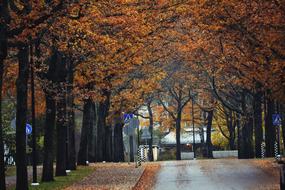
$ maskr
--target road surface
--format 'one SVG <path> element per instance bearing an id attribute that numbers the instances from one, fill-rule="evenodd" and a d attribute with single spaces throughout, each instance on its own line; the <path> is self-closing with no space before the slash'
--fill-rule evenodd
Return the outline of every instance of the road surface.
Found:
<path id="1" fill-rule="evenodd" d="M 161 169 L 157 175 L 157 180 L 154 189 L 157 190 L 181 190 L 185 189 L 194 190 L 264 190 L 280 189 L 278 185 L 279 180 L 278 176 L 264 170 L 259 167 L 251 160 L 223 159 L 218 159 L 216 160 L 200 160 L 178 161 L 163 162 Z M 278 170 L 278 168 L 269 168 L 272 169 Z"/>

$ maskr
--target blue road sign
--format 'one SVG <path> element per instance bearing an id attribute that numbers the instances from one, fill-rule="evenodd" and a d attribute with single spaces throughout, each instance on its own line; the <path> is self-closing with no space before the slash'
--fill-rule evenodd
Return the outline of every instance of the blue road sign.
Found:
<path id="1" fill-rule="evenodd" d="M 32 132 L 32 126 L 30 124 L 26 124 L 26 135 L 30 135 Z"/>
<path id="2" fill-rule="evenodd" d="M 277 126 L 281 125 L 281 118 L 280 114 L 272 114 L 272 117 L 273 125 Z"/>
<path id="3" fill-rule="evenodd" d="M 130 121 L 133 117 L 133 114 L 124 114 L 124 122 L 126 123 Z"/>

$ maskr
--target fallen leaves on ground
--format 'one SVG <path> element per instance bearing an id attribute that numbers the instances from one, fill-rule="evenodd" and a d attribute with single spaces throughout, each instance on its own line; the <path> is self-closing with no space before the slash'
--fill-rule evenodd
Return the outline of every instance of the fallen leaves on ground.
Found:
<path id="1" fill-rule="evenodd" d="M 275 161 L 274 163 L 273 159 L 258 159 L 256 160 L 252 160 L 252 161 L 255 165 L 266 173 L 267 173 L 271 176 L 273 176 L 279 178 L 279 170 L 280 170 L 279 166 Z"/>
<path id="2" fill-rule="evenodd" d="M 271 184 L 273 185 L 269 187 L 261 187 L 255 188 L 259 190 L 259 189 L 268 190 L 279 190 L 280 188 L 279 182 L 280 172 L 279 174 L 280 169 L 279 165 L 272 159 L 259 159 L 257 160 L 252 160 L 252 161 L 256 167 L 262 170 L 270 176 L 274 177 L 276 180 L 275 184 Z"/>
<path id="3" fill-rule="evenodd" d="M 65 189 L 66 190 L 123 190 L 132 189 L 135 185 L 141 176 L 144 170 L 143 166 L 136 169 L 134 164 L 120 163 L 101 163 L 99 164 L 92 164 L 91 167 L 95 167 L 95 171 L 92 174 L 85 178 L 81 181 Z"/>
<path id="4" fill-rule="evenodd" d="M 160 164 L 158 163 L 149 163 L 145 166 L 145 170 L 139 181 L 135 187 L 134 186 L 133 190 L 148 190 L 152 189 L 156 181 L 156 175 L 160 168 Z"/>

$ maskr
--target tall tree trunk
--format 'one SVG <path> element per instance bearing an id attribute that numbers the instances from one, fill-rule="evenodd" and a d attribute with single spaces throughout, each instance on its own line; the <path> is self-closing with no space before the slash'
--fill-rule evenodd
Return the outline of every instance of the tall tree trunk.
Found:
<path id="1" fill-rule="evenodd" d="M 42 181 L 45 182 L 53 181 L 54 179 L 53 177 L 54 173 L 53 164 L 54 160 L 55 148 L 55 142 L 54 144 L 55 139 L 54 136 L 55 136 L 56 114 L 56 102 L 54 96 L 56 95 L 54 85 L 55 87 L 56 73 L 56 68 L 59 61 L 57 60 L 59 59 L 57 51 L 54 50 L 56 49 L 52 49 L 53 51 L 51 58 L 50 56 L 49 64 L 49 68 L 47 73 L 46 78 L 48 81 L 47 85 L 48 84 L 44 90 L 45 91 L 46 107 L 46 113 L 44 135 L 44 157 L 43 164 Z M 39 54 L 39 50 L 37 53 Z"/>
<path id="2" fill-rule="evenodd" d="M 0 189 L 6 190 L 5 173 L 4 150 L 3 136 L 2 109 L 2 89 L 3 81 L 4 65 L 4 61 L 7 56 L 7 25 L 9 22 L 8 1 L 9 0 L 3 0 L 1 4 L 0 5 L 0 18 L 3 22 L 0 21 L 1 22 L 0 27 Z"/>
<path id="3" fill-rule="evenodd" d="M 88 164 L 85 162 L 88 161 L 88 144 L 90 131 L 91 117 L 92 102 L 91 100 L 88 100 L 84 102 L 83 113 L 83 118 L 81 131 L 80 146 L 78 154 L 78 165 L 84 165 Z"/>
<path id="4" fill-rule="evenodd" d="M 44 158 L 43 162 L 42 181 L 44 182 L 54 181 L 53 175 L 54 173 L 53 165 L 54 159 L 54 150 L 55 146 L 54 141 L 55 128 L 56 110 L 56 103 L 51 93 L 46 92 L 45 97 L 46 95 L 46 111 L 45 126 L 44 145 Z"/>
<path id="5" fill-rule="evenodd" d="M 153 143 L 153 114 L 151 106 L 151 102 L 150 101 L 147 105 L 147 107 L 149 115 L 149 130 L 151 137 L 151 139 L 149 139 L 149 152 L 148 150 L 149 161 L 153 161 L 154 157 L 153 159 L 153 147 L 152 149 Z"/>
<path id="6" fill-rule="evenodd" d="M 240 126 L 240 130 L 239 132 L 240 136 L 239 141 L 240 145 L 239 143 L 239 150 L 238 148 L 239 153 L 239 157 L 237 158 L 241 159 L 245 159 L 246 158 L 245 145 L 246 125 L 244 121 L 242 121 Z"/>
<path id="7" fill-rule="evenodd" d="M 61 61 L 58 62 L 57 67 L 57 77 L 58 91 L 57 112 L 56 128 L 57 134 L 57 141 L 56 162 L 56 176 L 65 176 L 67 167 L 69 165 L 68 154 L 68 150 L 67 121 L 67 115 L 66 92 L 66 83 L 67 85 L 66 76 L 66 71 L 67 73 L 66 66 L 67 61 L 63 56 L 63 55 L 58 56 L 60 57 Z"/>
<path id="8" fill-rule="evenodd" d="M 76 170 L 76 157 L 75 140 L 75 121 L 74 119 L 75 115 L 74 110 L 73 108 L 71 112 L 70 110 L 68 114 L 69 120 L 69 152 L 68 158 L 69 162 L 69 167 L 68 169 L 72 170 Z M 73 103 L 73 100 L 72 101 Z"/>
<path id="9" fill-rule="evenodd" d="M 124 160 L 123 139 L 123 123 L 120 118 L 121 117 L 117 117 L 115 120 L 114 135 L 114 140 L 113 144 L 114 144 L 113 148 L 114 156 L 114 162 L 123 162 Z"/>
<path id="10" fill-rule="evenodd" d="M 104 108 L 104 103 L 102 103 L 100 102 L 98 107 L 97 114 L 98 118 L 97 123 L 97 142 L 98 149 L 97 150 L 96 161 L 99 162 L 105 161 L 105 152 L 106 154 L 105 147 L 105 141 L 106 143 L 105 134 L 105 123 Z"/>
<path id="11" fill-rule="evenodd" d="M 6 190 L 5 175 L 5 171 L 4 154 L 4 150 L 3 137 L 2 126 L 3 128 L 2 121 L 2 90 L 3 72 L 3 66 L 4 68 L 3 63 L 4 58 L 3 60 L 0 56 L 0 189 Z"/>
<path id="12" fill-rule="evenodd" d="M 182 115 L 181 111 L 178 111 L 176 121 L 176 160 L 181 160 L 181 145 L 180 140 L 181 124 L 181 113 Z"/>
<path id="13" fill-rule="evenodd" d="M 111 126 L 107 125 L 109 126 L 106 126 L 105 135 L 106 135 L 105 139 L 106 137 L 106 158 L 105 160 L 109 162 L 112 161 L 112 150 L 113 152 L 112 147 L 112 130 Z"/>
<path id="14" fill-rule="evenodd" d="M 243 114 L 242 123 L 242 127 L 240 131 L 240 145 L 239 149 L 240 153 L 240 159 L 245 159 L 252 158 L 254 157 L 253 148 L 253 120 L 251 116 L 252 115 L 247 115 L 247 104 L 248 97 L 247 97 L 245 92 L 243 92 L 242 97 L 242 110 Z"/>
<path id="15" fill-rule="evenodd" d="M 105 129 L 105 142 L 103 147 L 105 148 L 104 153 L 104 160 L 106 161 L 110 161 L 111 157 L 111 152 L 113 151 L 109 149 L 113 148 L 111 146 L 111 129 L 109 125 L 107 127 L 107 118 L 109 113 L 110 103 L 110 97 L 111 93 L 108 91 L 104 91 L 104 94 L 106 98 L 104 102 L 104 114 L 103 125 Z"/>
<path id="16" fill-rule="evenodd" d="M 108 115 L 110 103 L 110 91 L 109 93 L 106 89 L 103 93 L 105 99 L 104 101 L 99 103 L 97 115 L 98 116 L 97 133 L 98 136 L 97 137 L 97 159 L 95 159 L 99 162 L 106 161 L 106 123 L 106 119 Z"/>
<path id="17" fill-rule="evenodd" d="M 213 152 L 211 137 L 212 124 L 213 118 L 213 110 L 212 110 L 208 112 L 207 123 L 207 134 L 206 143 L 207 157 L 209 158 L 213 158 L 213 154 L 212 150 Z"/>
<path id="18" fill-rule="evenodd" d="M 73 85 L 74 77 L 73 66 L 74 68 L 72 60 L 69 59 L 68 73 L 68 77 L 67 96 L 67 103 L 68 111 L 67 109 L 68 125 L 68 129 L 69 131 L 68 136 L 69 134 L 68 140 L 69 138 L 68 145 L 69 152 L 68 156 L 69 164 L 68 169 L 72 170 L 76 170 L 76 159 L 75 140 L 75 121 L 74 104 Z"/>
<path id="19" fill-rule="evenodd" d="M 57 121 L 56 125 L 57 133 L 57 143 L 56 162 L 56 176 L 65 176 L 66 174 L 67 165 L 66 161 L 67 157 L 67 145 L 66 147 L 67 135 L 66 116 L 66 95 L 64 91 L 65 90 L 63 90 L 57 103 Z"/>
<path id="20" fill-rule="evenodd" d="M 238 154 L 238 158 L 242 157 L 241 156 L 241 117 L 239 113 L 237 113 L 236 123 L 237 129 L 237 144 Z"/>
<path id="21" fill-rule="evenodd" d="M 229 142 L 230 150 L 235 150 L 235 123 L 233 117 L 233 113 L 231 110 L 229 113 L 228 123 L 229 127 L 228 125 L 229 133 Z"/>
<path id="22" fill-rule="evenodd" d="M 260 92 L 256 92 L 254 96 L 253 108 L 254 114 L 254 125 L 255 143 L 255 157 L 257 158 L 261 158 L 261 146 L 263 138 L 262 120 L 262 110 L 261 103 L 262 105 L 261 99 L 262 95 Z"/>
<path id="23" fill-rule="evenodd" d="M 241 145 L 241 150 L 240 148 L 241 153 L 240 158 L 243 159 L 253 158 L 254 157 L 253 148 L 253 143 L 252 138 L 253 130 L 252 125 L 253 127 L 253 119 L 249 117 L 247 117 L 246 117 L 244 122 L 243 120 L 243 125 L 241 131 L 241 140 L 242 138 Z"/>
<path id="24" fill-rule="evenodd" d="M 275 129 L 272 122 L 272 115 L 274 111 L 274 105 L 272 100 L 268 97 L 267 98 L 266 103 L 266 107 L 265 124 L 265 134 L 266 152 L 266 156 L 269 157 L 274 157 L 274 144 L 276 140 L 276 134 Z"/>
<path id="25" fill-rule="evenodd" d="M 27 92 L 29 73 L 29 50 L 28 46 L 24 46 L 19 48 L 18 56 L 19 64 L 19 70 L 17 82 L 16 81 L 17 87 L 17 101 L 16 124 L 16 168 L 17 172 L 16 177 L 17 175 L 16 188 L 18 190 L 24 190 L 28 189 L 27 163 L 26 148 L 26 132 L 27 110 L 27 96 L 28 96 Z"/>
<path id="26" fill-rule="evenodd" d="M 88 146 L 87 144 L 88 150 L 87 149 L 88 155 L 88 161 L 91 162 L 95 162 L 96 160 L 96 155 L 97 147 L 96 149 L 97 143 L 97 112 L 98 104 L 91 102 L 90 115 L 89 133 L 88 136 Z"/>
<path id="27" fill-rule="evenodd" d="M 31 105 L 32 123 L 32 128 L 33 126 L 32 133 L 32 160 L 33 172 L 33 178 L 32 183 L 37 183 L 37 162 L 37 150 L 36 146 L 37 144 L 36 140 L 37 136 L 36 115 L 35 106 L 35 89 L 34 78 L 34 74 L 33 51 L 33 46 L 31 43 L 30 48 L 30 68 L 31 78 L 30 76 L 31 84 Z"/>

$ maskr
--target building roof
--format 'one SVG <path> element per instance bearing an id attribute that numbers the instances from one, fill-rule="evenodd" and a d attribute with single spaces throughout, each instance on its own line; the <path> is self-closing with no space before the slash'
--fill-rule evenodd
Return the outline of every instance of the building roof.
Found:
<path id="1" fill-rule="evenodd" d="M 169 133 L 161 139 L 161 144 L 168 145 L 176 144 L 176 135 L 175 131 L 173 131 Z M 193 135 L 192 131 L 190 132 L 186 131 L 181 133 L 180 140 L 181 144 L 192 144 L 193 142 Z M 196 132 L 195 135 L 195 143 L 201 143 L 201 137 L 200 133 Z M 206 141 L 206 132 L 204 132 L 204 141 Z"/>

